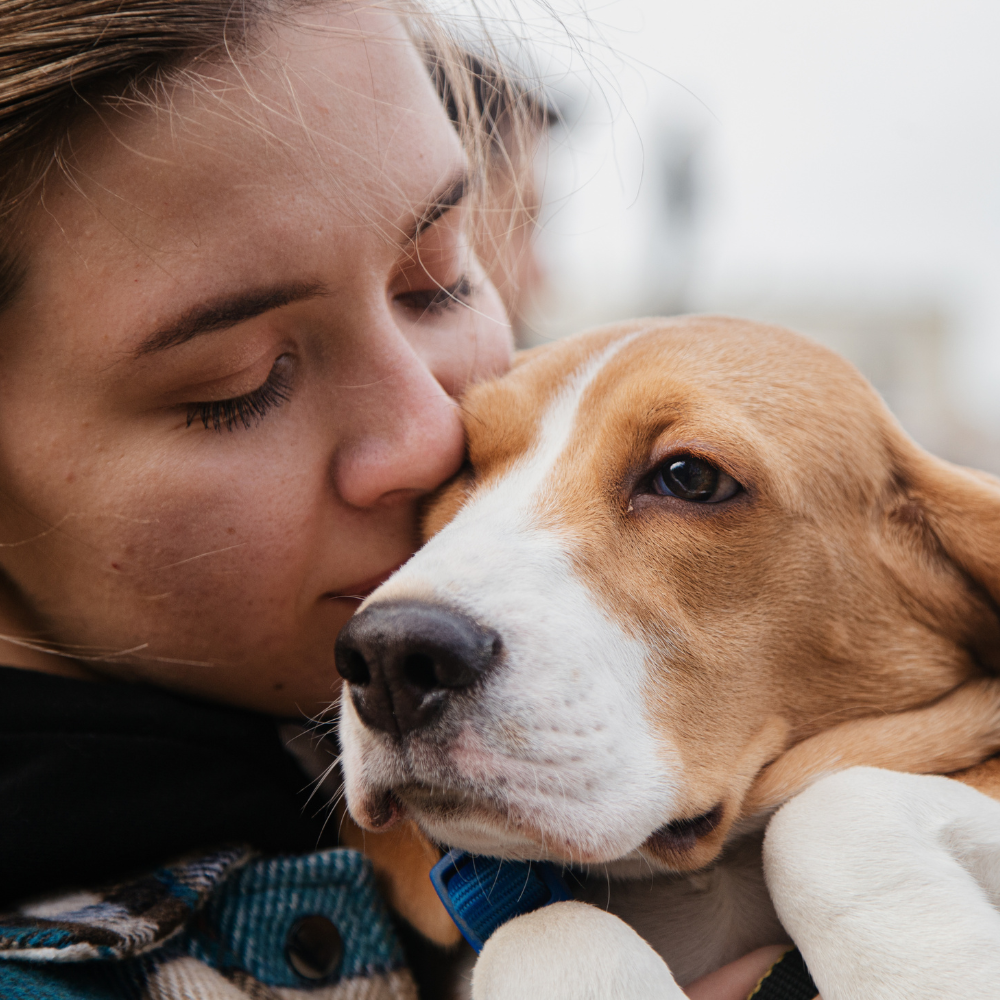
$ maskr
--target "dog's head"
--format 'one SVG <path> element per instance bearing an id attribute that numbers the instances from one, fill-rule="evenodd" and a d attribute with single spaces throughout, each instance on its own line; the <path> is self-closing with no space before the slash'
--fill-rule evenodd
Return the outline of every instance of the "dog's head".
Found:
<path id="1" fill-rule="evenodd" d="M 789 332 L 723 318 L 635 321 L 526 353 L 509 376 L 472 390 L 465 403 L 470 462 L 435 499 L 427 514 L 428 544 L 367 601 L 338 641 L 338 667 L 349 682 L 340 726 L 349 808 L 364 826 L 383 828 L 405 811 L 438 841 L 484 853 L 597 863 L 641 853 L 658 865 L 680 869 L 701 866 L 717 854 L 757 773 L 786 748 L 842 720 L 928 703 L 975 674 L 1000 667 L 1000 483 L 931 458 L 908 439 L 863 378 L 838 356 Z"/>

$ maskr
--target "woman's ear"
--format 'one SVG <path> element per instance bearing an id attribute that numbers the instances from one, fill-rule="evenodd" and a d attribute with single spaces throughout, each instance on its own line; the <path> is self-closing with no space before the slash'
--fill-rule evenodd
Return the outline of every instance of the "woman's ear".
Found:
<path id="1" fill-rule="evenodd" d="M 914 448 L 901 483 L 905 499 L 889 514 L 902 530 L 909 532 L 911 540 L 917 541 L 924 569 L 935 563 L 939 580 L 942 569 L 951 578 L 955 597 L 943 623 L 974 653 L 980 664 L 1000 674 L 1000 480 L 986 473 L 953 465 Z"/>

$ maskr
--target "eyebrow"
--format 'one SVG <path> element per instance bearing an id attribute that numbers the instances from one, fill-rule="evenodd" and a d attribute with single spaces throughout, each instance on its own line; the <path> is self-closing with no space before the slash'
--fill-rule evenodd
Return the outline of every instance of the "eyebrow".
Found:
<path id="1" fill-rule="evenodd" d="M 324 284 L 316 282 L 286 284 L 248 290 L 198 305 L 146 337 L 132 353 L 137 358 L 179 346 L 201 335 L 225 329 L 289 304 L 323 295 L 327 290 Z M 411 243 L 465 197 L 469 187 L 468 173 L 464 171 L 449 180 L 429 201 L 406 235 L 406 242 Z"/>
<path id="2" fill-rule="evenodd" d="M 285 284 L 247 290 L 199 305 L 187 311 L 177 319 L 158 329 L 144 339 L 132 354 L 137 358 L 178 346 L 204 334 L 222 330 L 286 305 L 322 295 L 326 292 L 326 286 L 320 282 Z"/>

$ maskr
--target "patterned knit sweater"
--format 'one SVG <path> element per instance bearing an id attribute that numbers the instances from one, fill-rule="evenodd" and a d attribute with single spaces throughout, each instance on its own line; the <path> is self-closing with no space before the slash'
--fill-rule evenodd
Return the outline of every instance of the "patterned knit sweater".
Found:
<path id="1" fill-rule="evenodd" d="M 393 920 L 380 899 L 370 864 L 361 854 L 331 845 L 324 812 L 306 806 L 311 784 L 278 739 L 274 720 L 251 713 L 190 702 L 155 689 L 123 684 L 97 684 L 0 667 L 0 997 L 4 1000 L 349 1000 L 417 997 Z"/>

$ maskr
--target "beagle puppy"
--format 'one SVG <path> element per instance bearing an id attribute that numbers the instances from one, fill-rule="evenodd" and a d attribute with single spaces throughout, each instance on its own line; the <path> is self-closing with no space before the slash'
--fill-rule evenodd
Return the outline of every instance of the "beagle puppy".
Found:
<path id="1" fill-rule="evenodd" d="M 577 898 L 511 921 L 489 940 L 475 971 L 476 997 L 682 997 L 680 987 L 759 947 L 795 939 L 824 999 L 1000 996 L 1000 838 L 1000 804 L 975 790 L 1000 791 L 993 763 L 979 764 L 1000 747 L 1000 481 L 931 457 L 908 437 L 861 375 L 837 355 L 786 330 L 724 317 L 633 320 L 523 353 L 508 376 L 473 388 L 464 401 L 469 461 L 426 510 L 427 544 L 365 602 L 338 639 L 337 664 L 349 684 L 341 705 L 342 762 L 350 811 L 361 826 L 378 832 L 408 817 L 437 843 L 492 856 L 560 861 L 588 872 Z M 919 777 L 967 770 L 964 781 Z M 915 905 L 919 887 L 934 904 Z"/>

